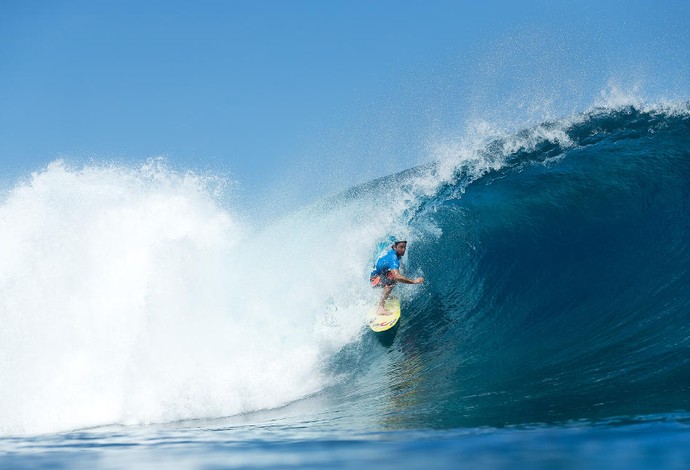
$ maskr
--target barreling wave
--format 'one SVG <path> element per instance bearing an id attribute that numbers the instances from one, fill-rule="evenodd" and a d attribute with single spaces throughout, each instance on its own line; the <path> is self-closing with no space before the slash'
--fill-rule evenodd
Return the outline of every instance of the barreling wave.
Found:
<path id="1" fill-rule="evenodd" d="M 259 231 L 227 209 L 217 193 L 218 179 L 172 171 L 156 160 L 139 168 L 94 165 L 76 170 L 58 161 L 10 191 L 0 206 L 0 290 L 0 434 L 41 433 L 117 423 L 143 423 L 222 417 L 282 406 L 309 397 L 299 409 L 336 411 L 340 422 L 376 424 L 393 428 L 426 428 L 554 422 L 690 410 L 690 107 L 682 105 L 671 108 L 632 106 L 602 109 L 501 137 L 481 138 L 445 149 L 438 161 L 359 186 L 280 219 Z M 402 298 L 403 319 L 392 349 L 383 352 L 366 329 L 367 312 L 375 297 L 367 282 L 373 247 L 391 233 L 409 238 L 409 275 L 424 275 L 426 285 L 396 287 Z"/>
<path id="2" fill-rule="evenodd" d="M 571 421 L 690 410 L 690 152 L 690 108 L 683 106 L 672 109 L 642 109 L 635 107 L 597 109 L 566 122 L 547 123 L 511 137 L 496 139 L 481 149 L 479 161 L 491 162 L 491 166 L 461 165 L 429 196 L 421 199 L 408 214 L 411 231 L 419 234 L 409 248 L 409 264 L 419 268 L 429 281 L 427 287 L 403 301 L 404 322 L 398 334 L 397 349 L 362 380 L 375 382 L 382 367 L 386 372 L 379 385 L 397 404 L 386 412 L 384 423 L 394 427 L 446 427 Z"/>

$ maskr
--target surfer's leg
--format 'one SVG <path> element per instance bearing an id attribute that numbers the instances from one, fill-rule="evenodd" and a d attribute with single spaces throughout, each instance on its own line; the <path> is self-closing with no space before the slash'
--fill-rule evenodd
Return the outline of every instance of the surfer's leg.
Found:
<path id="1" fill-rule="evenodd" d="M 392 286 L 384 286 L 380 302 L 380 306 L 382 306 L 383 308 L 385 301 L 389 296 L 392 289 Z"/>
<path id="2" fill-rule="evenodd" d="M 385 309 L 385 302 L 389 296 L 394 286 L 395 285 L 387 285 L 383 287 L 383 291 L 379 305 L 381 309 Z"/>

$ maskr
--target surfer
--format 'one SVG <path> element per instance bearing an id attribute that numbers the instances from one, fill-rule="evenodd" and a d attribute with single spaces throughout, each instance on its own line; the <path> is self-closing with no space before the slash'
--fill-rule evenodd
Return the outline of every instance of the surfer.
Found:
<path id="1" fill-rule="evenodd" d="M 370 280 L 373 287 L 383 287 L 383 292 L 379 304 L 379 309 L 385 311 L 384 303 L 390 294 L 394 286 L 399 282 L 407 284 L 421 284 L 425 280 L 421 277 L 410 279 L 404 276 L 400 272 L 400 260 L 405 254 L 407 244 L 407 240 L 395 240 L 388 250 L 376 261 L 374 268 L 370 276 Z"/>

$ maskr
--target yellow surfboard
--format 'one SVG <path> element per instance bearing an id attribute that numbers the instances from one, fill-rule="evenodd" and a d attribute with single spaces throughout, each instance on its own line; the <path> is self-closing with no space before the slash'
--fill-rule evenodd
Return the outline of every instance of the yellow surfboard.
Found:
<path id="1" fill-rule="evenodd" d="M 371 310 L 372 319 L 370 322 L 370 329 L 377 333 L 386 331 L 391 329 L 398 323 L 401 314 L 400 307 L 400 300 L 390 296 L 385 302 L 385 313 L 379 311 L 378 306 Z"/>

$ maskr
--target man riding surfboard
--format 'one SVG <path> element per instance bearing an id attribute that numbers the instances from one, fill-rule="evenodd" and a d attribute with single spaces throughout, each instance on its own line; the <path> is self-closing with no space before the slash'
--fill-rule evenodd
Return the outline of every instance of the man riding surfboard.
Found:
<path id="1" fill-rule="evenodd" d="M 407 244 L 407 240 L 395 240 L 388 250 L 375 262 L 374 269 L 370 276 L 370 280 L 373 287 L 383 287 L 383 292 L 379 304 L 379 311 L 385 312 L 384 303 L 397 283 L 400 282 L 407 284 L 420 284 L 425 281 L 421 276 L 411 280 L 400 273 L 400 260 L 405 254 Z"/>

